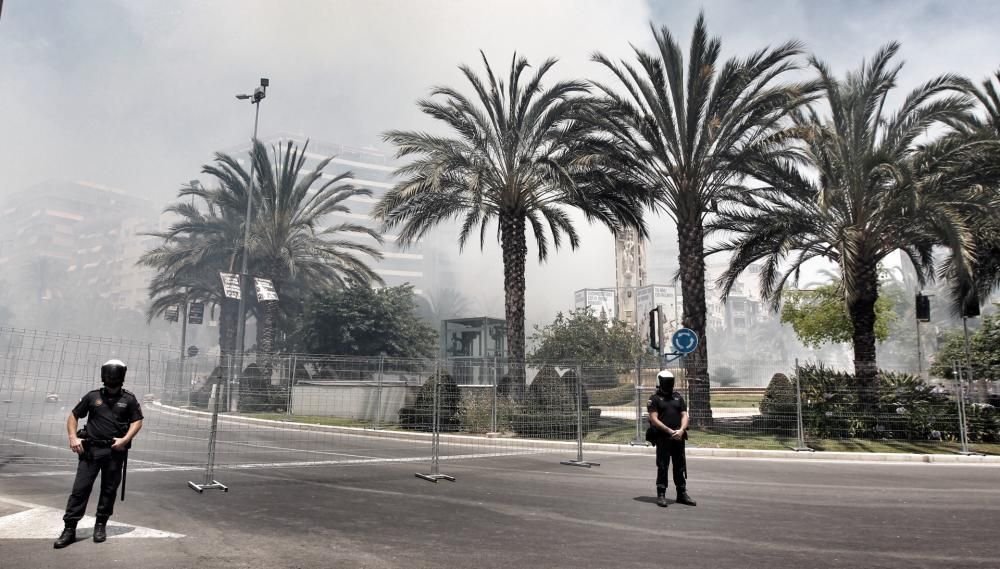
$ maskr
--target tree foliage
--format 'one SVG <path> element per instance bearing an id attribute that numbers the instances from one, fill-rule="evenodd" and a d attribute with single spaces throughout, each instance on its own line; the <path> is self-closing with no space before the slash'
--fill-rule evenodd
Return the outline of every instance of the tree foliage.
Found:
<path id="1" fill-rule="evenodd" d="M 390 357 L 416 358 L 433 356 L 437 349 L 437 332 L 422 319 L 417 312 L 411 284 L 374 290 L 363 286 L 355 286 L 342 289 L 329 289 L 308 298 L 293 338 L 294 349 L 308 353 L 369 356 L 383 354 Z"/>
<path id="2" fill-rule="evenodd" d="M 975 379 L 983 379 L 996 380 L 1000 379 L 1000 313 L 994 313 L 983 317 L 979 329 L 970 333 L 969 344 L 969 354 L 973 369 Z M 939 377 L 952 378 L 955 363 L 961 366 L 966 364 L 965 342 L 963 330 L 956 330 L 947 334 L 944 341 L 935 355 L 931 373 Z"/>
<path id="3" fill-rule="evenodd" d="M 781 323 L 790 324 L 800 341 L 808 347 L 818 348 L 827 343 L 835 344 L 851 342 L 854 334 L 854 326 L 846 307 L 843 290 L 840 283 L 832 283 L 809 290 L 791 290 L 785 293 L 781 313 Z M 875 303 L 876 320 L 874 332 L 878 341 L 884 341 L 889 337 L 890 325 L 898 318 L 892 308 L 894 304 L 891 297 L 881 295 Z"/>
<path id="4" fill-rule="evenodd" d="M 812 258 L 824 258 L 838 265 L 843 279 L 843 299 L 852 323 L 855 374 L 866 386 L 866 401 L 875 398 L 871 387 L 876 379 L 876 339 L 879 262 L 900 250 L 916 268 L 920 286 L 935 275 L 935 247 L 949 248 L 957 271 L 965 274 L 973 252 L 973 231 L 967 222 L 969 214 L 979 208 L 976 172 L 960 166 L 979 156 L 978 147 L 967 139 L 943 136 L 968 117 L 973 98 L 964 93 L 961 78 L 951 75 L 936 77 L 910 92 L 896 111 L 885 104 L 896 86 L 902 65 L 895 61 L 900 45 L 890 42 L 858 69 L 836 78 L 827 65 L 812 57 L 811 62 L 824 96 L 824 103 L 793 113 L 793 124 L 787 133 L 793 152 L 752 166 L 753 176 L 761 185 L 742 192 L 740 204 L 725 208 L 712 228 L 727 235 L 715 250 L 732 252 L 730 266 L 719 282 L 727 293 L 749 265 L 764 262 L 759 274 L 761 294 L 778 306 L 787 283 L 796 281 L 801 266 Z"/>
<path id="5" fill-rule="evenodd" d="M 596 315 L 591 308 L 579 308 L 567 314 L 559 312 L 553 322 L 543 327 L 535 326 L 530 340 L 536 346 L 529 356 L 529 362 L 539 364 L 549 363 L 570 365 L 627 367 L 633 365 L 643 352 L 643 346 L 633 327 L 625 322 Z"/>

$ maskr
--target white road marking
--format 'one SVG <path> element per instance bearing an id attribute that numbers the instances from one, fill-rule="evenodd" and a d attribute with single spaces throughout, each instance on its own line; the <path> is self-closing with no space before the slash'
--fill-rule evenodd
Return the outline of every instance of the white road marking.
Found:
<path id="1" fill-rule="evenodd" d="M 68 448 L 40 443 L 14 438 L 10 438 L 9 440 L 27 445 L 48 448 L 58 450 L 69 450 Z M 132 458 L 128 460 L 131 463 L 137 463 L 150 464 L 156 466 L 170 468 L 174 466 L 168 464 Z M 131 468 L 128 472 L 132 472 Z"/>
<path id="2" fill-rule="evenodd" d="M 0 517 L 0 539 L 55 539 L 63 529 L 62 510 L 36 504 L 0 497 L 0 502 L 23 508 L 23 511 Z M 108 520 L 108 539 L 141 538 L 183 538 L 185 535 L 116 521 Z M 78 540 L 82 534 L 87 535 L 86 528 L 92 528 L 96 520 L 93 516 L 85 516 L 78 526 Z"/>

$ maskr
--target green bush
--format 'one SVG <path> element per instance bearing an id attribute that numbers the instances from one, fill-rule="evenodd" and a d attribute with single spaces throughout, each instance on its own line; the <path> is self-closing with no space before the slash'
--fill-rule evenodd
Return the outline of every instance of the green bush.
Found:
<path id="1" fill-rule="evenodd" d="M 461 393 L 454 379 L 447 372 L 443 371 L 432 375 L 424 382 L 419 391 L 412 407 L 400 407 L 399 412 L 400 425 L 405 428 L 428 431 L 433 430 L 434 391 L 436 383 L 440 382 L 440 387 L 438 392 L 440 420 L 439 427 L 441 431 L 458 431 L 462 423 L 459 416 L 461 397 Z"/>
<path id="2" fill-rule="evenodd" d="M 492 391 L 476 391 L 467 393 L 462 399 L 459 410 L 459 417 L 463 430 L 472 433 L 486 433 L 492 430 L 493 398 Z M 501 432 L 510 430 L 512 418 L 517 411 L 517 405 L 508 397 L 498 395 L 496 400 L 497 430 Z"/>
<path id="3" fill-rule="evenodd" d="M 577 429 L 577 384 L 579 380 L 575 372 L 571 370 L 560 376 L 553 366 L 546 365 L 541 368 L 526 393 L 520 411 L 513 416 L 513 427 L 518 434 L 525 437 L 540 438 L 572 439 L 576 437 Z M 587 392 L 582 390 L 583 427 L 585 435 L 591 421 L 591 415 L 599 416 L 599 410 L 590 410 Z"/>
<path id="4" fill-rule="evenodd" d="M 760 430 L 784 430 L 795 429 L 797 412 L 795 388 L 786 375 L 777 372 L 772 377 L 766 389 L 763 397 L 759 405 L 760 415 L 754 418 L 754 428 Z"/>
<path id="5" fill-rule="evenodd" d="M 816 365 L 806 365 L 799 369 L 799 378 L 802 391 L 804 427 L 809 436 L 820 438 L 857 438 L 911 440 L 958 440 L 959 434 L 956 402 L 936 392 L 919 377 L 907 374 L 880 372 L 877 381 L 877 400 L 874 408 L 862 408 L 858 396 L 858 383 L 852 375 Z M 973 442 L 992 442 L 1000 440 L 1000 415 L 994 407 L 987 405 L 969 405 L 967 409 L 969 440 Z"/>

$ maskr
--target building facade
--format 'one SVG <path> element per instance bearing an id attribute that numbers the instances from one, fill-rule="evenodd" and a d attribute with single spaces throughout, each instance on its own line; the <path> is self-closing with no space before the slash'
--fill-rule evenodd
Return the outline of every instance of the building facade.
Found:
<path id="1" fill-rule="evenodd" d="M 10 195 L 0 208 L 0 271 L 17 298 L 28 306 L 68 298 L 95 296 L 107 301 L 113 308 L 140 310 L 145 304 L 150 271 L 134 266 L 152 239 L 141 234 L 157 230 L 157 213 L 153 203 L 120 190 L 82 181 L 49 181 Z"/>

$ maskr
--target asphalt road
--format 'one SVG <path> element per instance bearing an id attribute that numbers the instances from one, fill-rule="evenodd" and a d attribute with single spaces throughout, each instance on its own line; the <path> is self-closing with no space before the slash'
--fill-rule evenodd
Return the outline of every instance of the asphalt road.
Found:
<path id="1" fill-rule="evenodd" d="M 100 559 L 103 567 L 162 568 L 477 567 L 616 567 L 775 568 L 786 567 L 935 568 L 1000 566 L 1000 468 L 994 466 L 691 458 L 689 489 L 700 505 L 659 508 L 654 504 L 653 457 L 629 454 L 586 455 L 602 465 L 591 469 L 559 465 L 568 453 L 524 454 L 525 448 L 447 444 L 440 471 L 457 477 L 457 482 L 428 483 L 413 474 L 427 471 L 429 446 L 423 441 L 312 432 L 224 423 L 220 437 L 218 477 L 231 491 L 196 494 L 186 484 L 201 477 L 209 419 L 179 415 L 147 406 L 147 424 L 130 458 L 127 500 L 117 505 L 111 540 L 101 545 L 85 540 L 61 551 L 51 549 L 72 479 L 73 456 L 65 448 L 63 405 L 24 403 L 6 408 L 0 449 L 0 569 L 78 566 L 83 559 Z M 93 520 L 80 524 L 85 537 Z"/>

